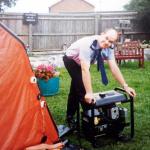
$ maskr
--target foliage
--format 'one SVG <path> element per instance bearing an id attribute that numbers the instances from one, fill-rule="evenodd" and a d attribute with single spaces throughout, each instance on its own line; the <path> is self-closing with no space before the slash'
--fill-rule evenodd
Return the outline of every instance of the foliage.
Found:
<path id="1" fill-rule="evenodd" d="M 120 68 L 127 82 L 130 86 L 135 88 L 137 95 L 135 99 L 135 136 L 133 140 L 132 141 L 123 143 L 124 142 L 114 142 L 116 143 L 106 145 L 106 146 L 95 149 L 91 146 L 91 145 L 85 138 L 81 137 L 81 140 L 82 146 L 90 150 L 149 150 L 150 144 L 150 111 L 150 84 L 149 86 L 150 80 L 150 61 L 146 62 L 145 63 L 145 68 L 138 68 L 138 63 L 136 62 L 133 63 L 129 62 L 121 65 Z M 63 68 L 59 71 L 61 71 L 60 83 L 60 89 L 59 94 L 54 96 L 49 97 L 45 97 L 56 124 L 65 124 L 65 120 L 67 103 L 68 91 L 69 93 L 70 80 L 71 80 L 66 70 L 66 69 Z M 106 67 L 106 71 L 108 75 L 109 81 L 109 82 L 108 86 L 103 86 L 100 81 L 100 77 L 99 72 L 97 72 L 96 66 L 92 66 L 90 70 L 91 70 L 92 75 L 93 91 L 96 92 L 104 91 L 114 89 L 114 88 L 119 86 L 112 76 L 107 66 Z M 78 138 L 77 134 L 73 133 L 70 135 L 65 139 L 69 139 L 72 143 L 79 144 Z"/>
<path id="2" fill-rule="evenodd" d="M 137 23 L 140 30 L 141 28 L 141 30 L 146 32 L 150 32 L 150 16 L 149 18 L 150 14 L 150 8 L 149 10 L 150 6 L 150 0 L 131 0 L 129 4 L 128 4 L 123 7 L 127 10 L 129 10 L 134 11 L 132 10 L 139 12 L 138 16 L 137 17 Z"/>
<path id="3" fill-rule="evenodd" d="M 131 0 L 129 4 L 128 4 L 123 7 L 127 10 L 129 10 L 134 11 L 132 10 L 140 12 L 149 11 L 150 3 L 150 1 L 148 0 Z"/>
<path id="4" fill-rule="evenodd" d="M 139 15 L 137 19 L 138 24 L 140 29 L 146 32 L 150 32 L 150 16 L 149 18 L 150 14 L 150 10 L 146 11 L 144 11 L 139 13 Z M 149 6 L 150 8 L 150 5 Z"/>
<path id="5" fill-rule="evenodd" d="M 6 7 L 11 7 L 17 4 L 16 3 L 17 0 L 0 0 L 0 12 L 3 12 Z"/>
<path id="6" fill-rule="evenodd" d="M 141 44 L 141 47 L 144 48 L 150 48 L 150 40 L 143 40 Z"/>
<path id="7" fill-rule="evenodd" d="M 40 79 L 44 79 L 47 80 L 53 77 L 58 76 L 59 76 L 59 72 L 55 70 L 57 69 L 56 68 L 55 65 L 51 64 L 53 65 L 46 65 L 42 64 L 38 66 L 34 71 L 36 77 Z"/>

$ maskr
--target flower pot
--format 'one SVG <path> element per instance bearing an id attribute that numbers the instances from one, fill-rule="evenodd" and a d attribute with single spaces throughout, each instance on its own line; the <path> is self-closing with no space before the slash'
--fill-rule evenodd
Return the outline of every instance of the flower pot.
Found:
<path id="1" fill-rule="evenodd" d="M 48 80 L 40 79 L 37 80 L 37 82 L 42 96 L 49 96 L 57 94 L 59 90 L 59 77 L 54 77 Z"/>

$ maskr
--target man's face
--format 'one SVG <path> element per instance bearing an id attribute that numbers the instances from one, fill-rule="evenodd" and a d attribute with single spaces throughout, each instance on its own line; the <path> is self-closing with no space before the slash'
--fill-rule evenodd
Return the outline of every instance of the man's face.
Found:
<path id="1" fill-rule="evenodd" d="M 107 48 L 111 47 L 112 44 L 116 41 L 118 36 L 116 35 L 118 34 L 114 34 L 110 32 L 108 33 L 104 33 L 100 35 L 99 44 L 101 48 Z"/>

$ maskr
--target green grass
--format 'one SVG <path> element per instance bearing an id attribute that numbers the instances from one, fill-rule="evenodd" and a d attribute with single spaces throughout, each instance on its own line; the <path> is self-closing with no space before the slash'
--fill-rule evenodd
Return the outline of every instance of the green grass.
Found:
<path id="1" fill-rule="evenodd" d="M 98 148 L 96 149 L 111 150 L 149 150 L 150 144 L 150 62 L 145 62 L 145 68 L 143 69 L 138 67 L 137 62 L 133 63 L 129 62 L 131 63 L 121 64 L 120 68 L 128 84 L 136 90 L 137 95 L 135 99 L 135 136 L 133 140 L 127 143 L 123 143 L 119 142 L 112 144 L 110 144 L 104 147 Z M 66 109 L 67 99 L 67 95 L 69 91 L 70 82 L 70 78 L 67 72 L 63 67 L 62 69 L 60 69 L 61 74 L 60 79 L 60 87 L 59 94 L 54 96 L 48 97 L 46 97 L 47 102 L 56 124 L 65 124 Z M 107 75 L 108 73 L 109 82 L 108 86 L 103 86 L 100 81 L 100 76 L 96 69 L 96 65 L 91 68 L 93 87 L 94 92 L 98 92 L 103 91 L 114 89 L 114 88 L 119 86 L 119 85 L 113 78 L 107 65 L 106 67 Z M 92 150 L 93 149 L 91 145 L 87 140 L 81 139 L 82 143 L 82 145 L 90 150 Z M 71 141 L 78 144 L 78 141 L 76 135 L 72 135 L 69 137 Z"/>

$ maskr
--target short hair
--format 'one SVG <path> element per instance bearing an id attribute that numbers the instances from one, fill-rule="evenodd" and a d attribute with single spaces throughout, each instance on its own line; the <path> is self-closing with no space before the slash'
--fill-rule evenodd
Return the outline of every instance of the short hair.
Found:
<path id="1" fill-rule="evenodd" d="M 112 36 L 116 37 L 117 40 L 118 36 L 118 33 L 115 29 L 111 28 L 110 29 L 106 29 L 104 33 Z"/>
<path id="2" fill-rule="evenodd" d="M 103 32 L 107 33 L 112 32 L 116 34 L 118 34 L 118 33 L 115 29 L 111 28 L 107 29 Z"/>

